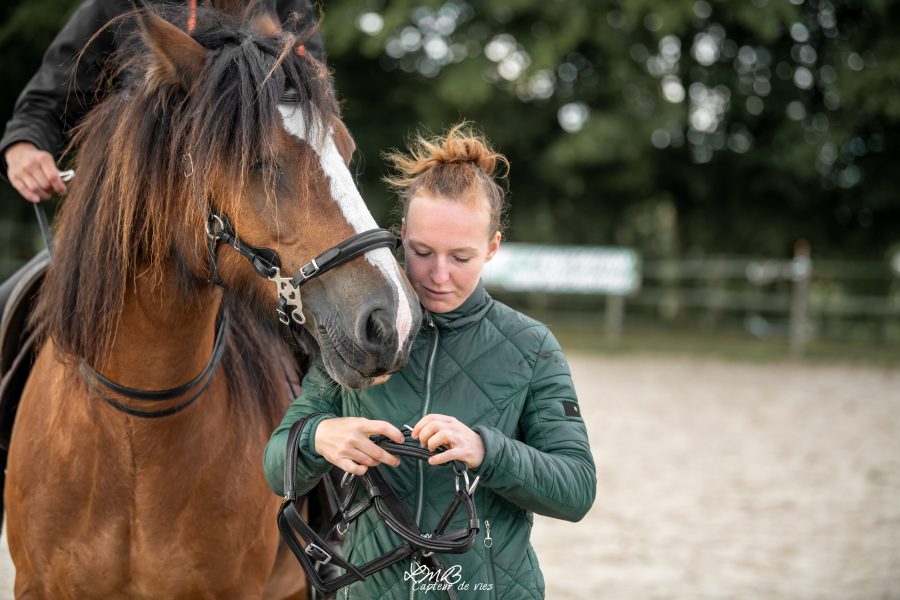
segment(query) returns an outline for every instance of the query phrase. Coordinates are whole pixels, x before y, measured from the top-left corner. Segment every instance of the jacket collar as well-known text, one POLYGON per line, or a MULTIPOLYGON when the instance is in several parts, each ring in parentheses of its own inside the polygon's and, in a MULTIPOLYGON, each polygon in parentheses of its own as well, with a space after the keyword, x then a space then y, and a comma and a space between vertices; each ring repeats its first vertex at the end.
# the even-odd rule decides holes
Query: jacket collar
POLYGON ((481 320, 491 307, 493 300, 484 288, 484 282, 480 280, 473 293, 457 308, 445 313, 429 313, 438 328, 444 330, 458 330, 469 327, 481 320))

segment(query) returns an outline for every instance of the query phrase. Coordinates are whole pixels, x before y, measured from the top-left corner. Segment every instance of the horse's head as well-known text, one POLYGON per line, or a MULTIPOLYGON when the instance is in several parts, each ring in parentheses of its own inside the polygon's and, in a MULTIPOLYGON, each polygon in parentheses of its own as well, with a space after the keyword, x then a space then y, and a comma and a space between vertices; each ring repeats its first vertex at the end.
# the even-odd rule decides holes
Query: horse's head
MULTIPOLYGON (((218 277, 227 289, 250 298, 271 319, 280 293, 310 260, 359 233, 377 228, 347 168, 356 145, 339 117, 328 71, 304 50, 303 36, 286 32, 267 14, 238 18, 201 10, 191 35, 149 10, 140 11, 141 37, 148 52, 136 53, 130 61, 131 82, 126 81, 122 102, 130 102, 121 119, 134 123, 137 144, 144 144, 149 131, 157 148, 145 147, 147 162, 134 181, 147 184, 146 197, 158 196, 181 217, 168 242, 183 269, 199 281, 218 277), (218 239, 210 245, 204 231, 218 239), (223 236, 222 220, 231 225, 223 236), (242 256, 235 248, 251 248, 242 256), (154 115, 151 123, 141 111, 154 115)), ((417 298, 386 243, 322 274, 283 295, 301 295, 284 313, 305 328, 318 342, 326 367, 338 383, 351 387, 367 386, 375 376, 400 368, 405 362, 421 316, 417 298)), ((165 242, 153 236, 150 246, 165 242)))

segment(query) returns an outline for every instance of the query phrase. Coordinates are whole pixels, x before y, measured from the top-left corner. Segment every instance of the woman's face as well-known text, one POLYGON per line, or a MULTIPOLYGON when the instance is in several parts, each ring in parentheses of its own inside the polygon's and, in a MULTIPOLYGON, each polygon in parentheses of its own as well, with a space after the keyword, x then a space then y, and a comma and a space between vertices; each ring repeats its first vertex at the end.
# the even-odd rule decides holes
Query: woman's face
POLYGON ((403 221, 401 235, 405 250, 407 275, 423 306, 433 313, 445 313, 458 308, 476 288, 484 264, 493 257, 499 247, 501 235, 498 231, 489 237, 490 214, 487 202, 467 203, 451 201, 423 192, 411 198, 403 221))

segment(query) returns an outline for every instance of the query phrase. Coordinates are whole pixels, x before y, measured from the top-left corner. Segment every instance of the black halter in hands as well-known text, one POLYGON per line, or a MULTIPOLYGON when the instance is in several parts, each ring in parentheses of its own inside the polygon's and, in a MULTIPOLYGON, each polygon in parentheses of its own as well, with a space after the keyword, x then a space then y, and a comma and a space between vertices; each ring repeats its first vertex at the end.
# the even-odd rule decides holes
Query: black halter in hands
POLYGON ((280 322, 285 325, 295 324, 302 325, 305 321, 299 287, 308 281, 371 250, 383 247, 393 250, 399 245, 399 239, 390 231, 383 229, 373 229, 355 235, 319 255, 300 268, 293 278, 281 276, 281 260, 275 250, 250 245, 239 239, 227 215, 211 208, 206 226, 208 245, 209 265, 212 283, 221 284, 217 264, 218 247, 222 242, 226 243, 247 259, 259 275, 275 283, 278 289, 279 299, 276 308, 280 322))
MULTIPOLYGON (((326 595, 416 554, 431 563, 435 570, 444 568, 434 553, 464 553, 472 547, 480 527, 473 499, 477 478, 470 484, 467 467, 458 461, 449 462, 455 474, 456 493, 433 533, 423 533, 405 505, 382 474, 379 467, 369 468, 361 478, 346 473, 341 485, 350 488, 330 523, 318 534, 301 516, 295 486, 295 469, 300 435, 309 419, 322 413, 312 413, 293 425, 288 436, 284 476, 285 496, 277 519, 282 538, 298 559, 309 580, 318 591, 326 595), (343 534, 348 525, 372 507, 392 530, 402 538, 402 543, 380 557, 360 566, 348 563, 324 541, 335 530, 343 534), (344 574, 326 581, 315 568, 315 562, 337 565, 345 570, 344 574), (449 532, 444 531, 460 507, 464 508, 469 518, 465 528, 449 532), (365 488, 365 497, 356 504, 352 505, 361 481, 365 488)), ((375 443, 393 454, 425 460, 446 448, 440 447, 436 453, 420 447, 417 441, 409 439, 410 443, 398 444, 383 436, 372 437, 375 443)), ((451 587, 449 591, 452 599, 456 595, 451 587)))

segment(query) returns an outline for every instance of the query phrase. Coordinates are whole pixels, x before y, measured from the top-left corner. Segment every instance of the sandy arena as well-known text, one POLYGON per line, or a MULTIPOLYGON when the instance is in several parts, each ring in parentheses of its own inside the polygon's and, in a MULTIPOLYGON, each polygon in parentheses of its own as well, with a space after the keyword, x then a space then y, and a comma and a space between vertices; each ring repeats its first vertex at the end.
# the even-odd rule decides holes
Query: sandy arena
MULTIPOLYGON (((833 599, 838 600, 900 598, 900 370, 796 363, 750 364, 693 358, 615 357, 574 355, 569 356, 597 464, 599 485, 596 503, 586 518, 578 525, 536 517, 534 541, 545 574, 548 599, 833 599)), ((12 598, 12 570, 3 538, 0 550, 0 600, 12 598)))

